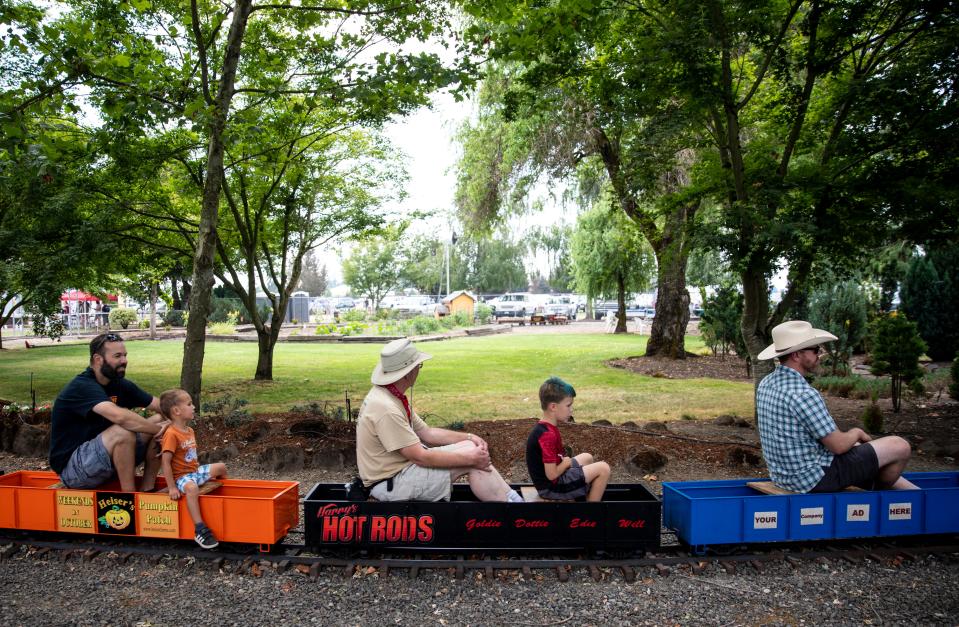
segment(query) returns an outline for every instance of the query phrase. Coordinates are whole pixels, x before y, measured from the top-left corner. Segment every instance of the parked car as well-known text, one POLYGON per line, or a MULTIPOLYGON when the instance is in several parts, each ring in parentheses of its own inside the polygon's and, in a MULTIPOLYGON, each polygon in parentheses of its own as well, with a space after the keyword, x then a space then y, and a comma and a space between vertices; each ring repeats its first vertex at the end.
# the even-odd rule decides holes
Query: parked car
POLYGON ((421 295, 417 296, 408 296, 401 299, 392 307, 401 314, 420 315, 431 315, 435 310, 436 304, 431 297, 421 295))
POLYGON ((559 296, 550 298, 544 307, 544 312, 547 317, 564 316, 571 320, 575 319, 578 307, 571 297, 567 296, 559 296))
POLYGON ((531 315, 537 310, 537 303, 532 294, 528 293, 507 293, 486 303, 493 308, 493 315, 498 318, 501 317, 526 317, 531 315))

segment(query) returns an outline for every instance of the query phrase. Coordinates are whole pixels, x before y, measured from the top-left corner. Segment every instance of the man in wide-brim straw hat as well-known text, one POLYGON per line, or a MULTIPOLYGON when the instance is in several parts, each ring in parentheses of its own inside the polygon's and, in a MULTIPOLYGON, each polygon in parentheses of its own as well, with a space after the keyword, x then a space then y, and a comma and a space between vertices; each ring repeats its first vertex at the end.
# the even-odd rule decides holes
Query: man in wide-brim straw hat
POLYGON ((777 326, 772 330, 773 343, 758 355, 760 360, 778 358, 781 364, 759 383, 756 395, 758 426, 762 448, 771 479, 780 487, 798 492, 833 492, 852 486, 868 489, 916 489, 915 485, 901 476, 911 454, 910 444, 902 438, 894 436, 873 439, 860 428, 840 431, 828 411, 820 393, 807 382, 804 375, 813 371, 818 366, 822 343, 837 340, 835 336, 804 321, 790 321, 777 326))
POLYGON ((380 359, 371 376, 373 386, 363 401, 358 418, 356 438, 357 462, 361 479, 373 498, 384 501, 418 500, 425 501, 449 500, 452 482, 466 474, 474 495, 482 501, 502 501, 521 502, 522 498, 503 479, 491 464, 487 443, 481 438, 472 434, 429 426, 416 414, 408 397, 424 363, 432 356, 420 351, 406 338, 388 343, 381 351, 380 359))

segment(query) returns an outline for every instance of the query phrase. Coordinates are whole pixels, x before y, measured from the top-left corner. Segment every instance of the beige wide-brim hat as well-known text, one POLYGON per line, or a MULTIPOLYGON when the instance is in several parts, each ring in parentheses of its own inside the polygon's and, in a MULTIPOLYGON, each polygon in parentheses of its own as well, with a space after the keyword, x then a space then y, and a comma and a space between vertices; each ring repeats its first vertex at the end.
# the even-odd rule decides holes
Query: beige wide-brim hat
POLYGON ((761 352, 758 356, 758 360, 766 360, 782 356, 803 349, 839 339, 825 330, 813 328, 809 322, 803 321, 789 321, 776 326, 772 332, 773 343, 761 352))
POLYGON ((419 351, 408 338, 391 341, 383 347, 380 356, 380 361, 375 368, 371 376, 372 383, 378 385, 388 385, 402 378, 414 368, 425 361, 432 358, 432 355, 419 351))

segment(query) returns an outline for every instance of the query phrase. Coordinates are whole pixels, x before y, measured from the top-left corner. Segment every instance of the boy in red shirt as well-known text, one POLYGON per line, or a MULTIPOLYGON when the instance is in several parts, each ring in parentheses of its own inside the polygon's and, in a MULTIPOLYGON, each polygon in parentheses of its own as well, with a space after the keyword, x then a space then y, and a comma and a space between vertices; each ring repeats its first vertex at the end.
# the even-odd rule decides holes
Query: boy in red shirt
POLYGON ((162 441, 162 469, 168 488, 170 499, 175 500, 180 499, 181 493, 186 495, 188 509, 195 526, 195 540, 202 548, 211 549, 219 545, 212 531, 203 522, 199 506, 199 487, 209 480, 226 476, 226 464, 218 463, 199 466, 194 431, 187 424, 193 419, 195 410, 190 395, 182 389, 173 389, 163 393, 160 398, 160 413, 172 424, 167 428, 162 441))
POLYGON ((526 459, 529 475, 541 497, 552 500, 571 500, 587 495, 587 501, 596 502, 601 500, 610 476, 610 466, 605 462, 595 462, 591 453, 581 453, 573 457, 564 457, 564 447, 558 427, 558 422, 568 422, 572 417, 572 405, 576 394, 573 387, 558 377, 551 377, 540 386, 539 394, 543 417, 533 429, 527 440, 526 459))

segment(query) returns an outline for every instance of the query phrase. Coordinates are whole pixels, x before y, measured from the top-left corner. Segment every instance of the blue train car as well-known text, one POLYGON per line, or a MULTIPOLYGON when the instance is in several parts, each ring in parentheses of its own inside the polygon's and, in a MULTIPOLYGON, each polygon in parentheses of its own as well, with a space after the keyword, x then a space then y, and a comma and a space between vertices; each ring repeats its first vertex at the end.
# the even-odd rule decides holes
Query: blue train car
POLYGON ((833 493, 767 495, 749 487, 746 483, 765 480, 755 479, 663 483, 663 503, 664 527, 675 531, 680 540, 694 547, 705 549, 709 546, 761 542, 776 542, 949 533, 959 532, 959 472, 905 473, 907 478, 922 489, 914 491, 846 491, 833 493))
POLYGON ((638 553, 659 548, 661 502, 641 484, 608 485, 602 503, 573 502, 486 503, 477 501, 466 484, 454 484, 450 502, 400 502, 348 501, 343 484, 317 484, 304 499, 305 545, 318 548, 450 550, 489 549, 503 550, 536 549, 587 549, 624 551, 638 553))

